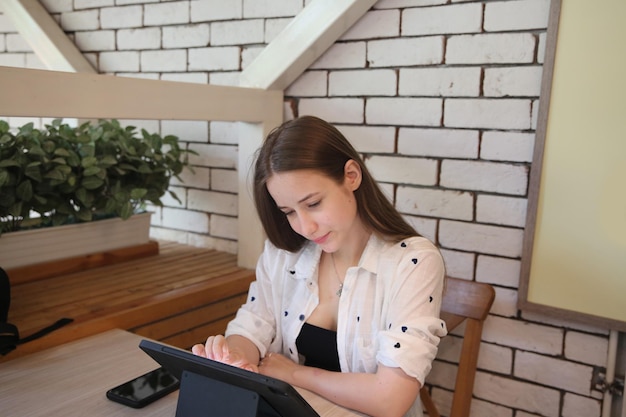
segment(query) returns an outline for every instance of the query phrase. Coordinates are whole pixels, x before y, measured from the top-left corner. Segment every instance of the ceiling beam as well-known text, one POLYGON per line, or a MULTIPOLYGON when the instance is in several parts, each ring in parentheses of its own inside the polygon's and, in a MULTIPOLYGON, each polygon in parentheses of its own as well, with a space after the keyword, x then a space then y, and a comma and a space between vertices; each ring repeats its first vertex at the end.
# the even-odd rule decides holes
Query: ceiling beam
POLYGON ((71 72, 97 73, 91 65, 41 4, 36 0, 1 0, 0 9, 13 23, 15 27, 46 67, 51 70, 71 72))
POLYGON ((316 0, 309 3, 271 43, 267 45, 255 60, 243 70, 240 76, 240 86, 268 89, 284 90, 293 82, 368 11, 378 0, 316 0))

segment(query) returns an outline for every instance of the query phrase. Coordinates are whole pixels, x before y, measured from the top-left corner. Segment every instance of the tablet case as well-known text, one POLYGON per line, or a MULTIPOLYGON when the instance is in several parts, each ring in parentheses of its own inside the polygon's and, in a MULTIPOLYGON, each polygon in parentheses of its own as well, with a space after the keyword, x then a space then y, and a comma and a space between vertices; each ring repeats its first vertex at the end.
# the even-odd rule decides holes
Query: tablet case
POLYGON ((176 412, 177 417, 321 417, 291 385, 283 381, 195 355, 190 352, 148 340, 142 340, 139 345, 140 348, 180 380, 180 390, 176 412))

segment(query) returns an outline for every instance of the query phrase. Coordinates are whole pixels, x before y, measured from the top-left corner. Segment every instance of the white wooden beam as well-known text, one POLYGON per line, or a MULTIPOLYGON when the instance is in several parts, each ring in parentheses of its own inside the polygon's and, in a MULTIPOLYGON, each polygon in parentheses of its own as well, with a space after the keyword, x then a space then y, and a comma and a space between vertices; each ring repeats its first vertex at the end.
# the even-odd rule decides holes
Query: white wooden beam
POLYGON ((48 69, 60 71, 75 72, 96 73, 94 69, 45 9, 38 0, 1 0, 0 5, 0 10, 11 20, 18 31, 48 69))
POLYGON ((131 78, 96 74, 74 73, 6 67, 0 67, 0 92, 11 99, 0 100, 0 116, 69 117, 90 119, 105 118, 131 119, 206 120, 261 122, 268 120, 275 121, 282 113, 282 92, 240 87, 208 85, 180 82, 131 78))
POLYGON ((247 68, 242 71, 240 78, 240 85, 259 88, 284 90, 294 81, 370 9, 378 0, 315 0, 307 5, 290 23, 259 55, 247 68))

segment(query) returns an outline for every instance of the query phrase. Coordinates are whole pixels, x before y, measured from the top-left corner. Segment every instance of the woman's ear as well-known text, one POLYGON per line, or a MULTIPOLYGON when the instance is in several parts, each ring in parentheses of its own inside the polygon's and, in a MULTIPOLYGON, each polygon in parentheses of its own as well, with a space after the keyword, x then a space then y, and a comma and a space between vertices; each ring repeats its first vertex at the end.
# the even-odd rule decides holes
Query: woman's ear
POLYGON ((351 159, 346 162, 344 166, 344 184, 348 187, 350 191, 354 191, 359 188, 362 180, 362 171, 360 166, 355 160, 351 159))

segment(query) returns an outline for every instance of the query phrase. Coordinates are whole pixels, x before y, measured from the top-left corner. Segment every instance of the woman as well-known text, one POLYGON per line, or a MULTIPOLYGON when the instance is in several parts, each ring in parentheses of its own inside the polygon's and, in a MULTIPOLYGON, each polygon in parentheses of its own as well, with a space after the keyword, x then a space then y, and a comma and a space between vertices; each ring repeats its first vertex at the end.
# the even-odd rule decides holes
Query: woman
POLYGON ((446 334, 445 324, 439 317, 444 279, 444 264, 437 248, 408 225, 383 194, 355 150, 337 129, 320 119, 307 115, 285 123, 270 133, 258 153, 254 173, 254 196, 256 207, 268 239, 256 269, 256 281, 251 284, 248 298, 226 330, 226 336, 212 336, 192 349, 195 354, 264 374, 312 391, 338 404, 372 416, 422 416, 418 394, 435 356, 440 338, 446 334))

